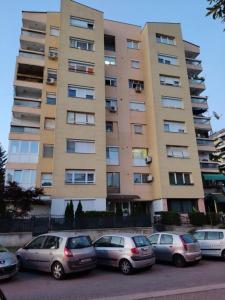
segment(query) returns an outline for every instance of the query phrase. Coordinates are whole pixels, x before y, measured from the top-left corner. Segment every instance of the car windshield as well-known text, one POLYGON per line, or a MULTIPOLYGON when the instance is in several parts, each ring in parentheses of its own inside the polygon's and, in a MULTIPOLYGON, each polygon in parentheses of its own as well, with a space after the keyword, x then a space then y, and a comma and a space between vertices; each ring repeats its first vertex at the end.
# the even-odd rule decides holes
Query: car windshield
POLYGON ((67 247, 69 249, 79 249, 86 248, 91 246, 91 240, 89 236, 82 236, 78 237, 74 237, 68 238, 67 247))
POLYGON ((7 252, 8 252, 8 250, 0 245, 0 253, 7 252))
POLYGON ((185 235, 181 235, 182 240, 187 244, 190 243, 196 243, 197 241, 192 235, 188 234, 183 234, 185 235))
POLYGON ((132 238, 136 246, 136 247, 140 247, 149 246, 151 245, 149 240, 144 236, 136 236, 132 238))

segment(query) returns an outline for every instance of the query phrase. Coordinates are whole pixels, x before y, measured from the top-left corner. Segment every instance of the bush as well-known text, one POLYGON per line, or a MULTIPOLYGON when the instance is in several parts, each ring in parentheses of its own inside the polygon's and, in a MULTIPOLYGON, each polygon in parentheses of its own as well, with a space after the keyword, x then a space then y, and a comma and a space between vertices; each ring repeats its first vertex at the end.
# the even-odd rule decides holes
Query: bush
POLYGON ((115 213, 114 212, 102 211, 87 211, 83 213, 83 216, 88 217, 100 217, 111 216, 115 216, 115 213))
POLYGON ((84 214, 83 209, 81 202, 80 200, 79 202, 75 213, 75 217, 79 217, 83 215, 84 214))
POLYGON ((190 223, 194 226, 202 226, 206 224, 206 215, 204 213, 200 212, 191 212, 190 214, 189 212, 189 217, 190 223))
POLYGON ((179 226, 181 224, 180 215, 178 213, 170 211, 166 212, 162 212, 161 215, 161 223, 164 225, 175 225, 179 226))
POLYGON ((206 216, 206 224, 209 225, 213 225, 213 226, 217 225, 221 223, 220 216, 219 214, 215 213, 207 213, 206 216))

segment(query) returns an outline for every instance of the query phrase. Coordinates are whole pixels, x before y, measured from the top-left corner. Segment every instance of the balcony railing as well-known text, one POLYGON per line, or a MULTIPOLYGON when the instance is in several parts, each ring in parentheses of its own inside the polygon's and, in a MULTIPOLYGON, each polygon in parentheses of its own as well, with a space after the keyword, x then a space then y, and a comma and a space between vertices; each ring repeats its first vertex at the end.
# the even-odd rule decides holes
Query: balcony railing
POLYGON ((200 162, 200 167, 203 169, 218 169, 218 164, 216 163, 210 163, 204 162, 200 162))
POLYGON ((32 31, 30 30, 22 29, 21 34, 21 35, 26 36, 27 36, 39 39, 44 39, 45 37, 45 33, 41 33, 32 31))
POLYGON ((12 133, 22 133, 35 134, 39 134, 40 130, 39 128, 28 127, 20 126, 11 126, 10 131, 12 133))
POLYGON ((205 82, 204 78, 198 78, 194 79, 189 79, 189 83, 192 84, 204 84, 204 80, 205 82))
POLYGON ((186 63, 190 65, 199 66, 201 65, 201 61, 199 60, 194 59, 186 58, 186 63))
POLYGON ((191 97, 191 99, 192 103, 203 104, 207 104, 207 98, 202 98, 204 97, 200 98, 202 97, 191 97))
POLYGON ((16 99, 14 101, 14 105, 17 106, 25 107, 36 108, 40 108, 41 104, 41 102, 37 101, 22 100, 16 99))
POLYGON ((44 60, 44 55, 40 54, 33 53, 31 52, 19 51, 19 56, 22 57, 33 59, 44 60))
POLYGON ((197 145, 205 145, 214 147, 214 142, 212 140, 206 139, 201 139, 197 138, 197 145))
POLYGON ((194 124, 209 125, 210 125, 210 118, 200 118, 194 117, 194 124))

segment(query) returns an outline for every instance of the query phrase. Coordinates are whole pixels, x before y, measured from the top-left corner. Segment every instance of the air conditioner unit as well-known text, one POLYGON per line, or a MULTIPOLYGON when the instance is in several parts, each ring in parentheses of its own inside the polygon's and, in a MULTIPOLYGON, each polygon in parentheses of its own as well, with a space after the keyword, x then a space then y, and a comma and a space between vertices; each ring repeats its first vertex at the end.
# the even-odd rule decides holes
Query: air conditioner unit
POLYGON ((49 58, 54 60, 58 58, 58 54, 55 52, 49 52, 48 56, 49 58))
POLYGON ((150 173, 147 178, 147 182, 152 182, 153 181, 153 177, 150 173))
POLYGON ((109 110, 111 111, 109 112, 116 112, 117 110, 118 109, 114 106, 110 106, 109 110))
POLYGON ((49 84, 54 85, 56 83, 56 79, 54 78, 47 78, 46 83, 49 84))
POLYGON ((138 93, 141 93, 142 89, 141 85, 139 84, 138 83, 135 87, 135 91, 138 93))
POLYGON ((145 159, 146 164, 150 164, 152 161, 152 157, 151 156, 147 156, 145 159))

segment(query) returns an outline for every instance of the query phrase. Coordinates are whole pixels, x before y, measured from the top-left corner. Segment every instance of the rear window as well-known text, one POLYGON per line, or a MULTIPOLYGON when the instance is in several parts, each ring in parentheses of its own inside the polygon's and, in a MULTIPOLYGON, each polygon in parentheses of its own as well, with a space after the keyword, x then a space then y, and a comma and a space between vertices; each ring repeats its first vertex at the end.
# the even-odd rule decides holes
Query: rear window
POLYGON ((211 231, 207 232, 207 239, 210 240, 216 240, 223 239, 224 237, 223 232, 209 232, 211 231))
POLYGON ((140 247, 149 246, 151 245, 149 240, 144 236, 136 236, 132 238, 134 242, 136 247, 140 247))
POLYGON ((192 235, 188 234, 183 234, 185 235, 181 235, 182 240, 187 244, 192 243, 196 243, 197 241, 192 235))
POLYGON ((90 247, 92 245, 91 240, 89 236, 81 236, 79 237, 74 237, 68 238, 67 245, 66 247, 69 249, 80 249, 90 247))

